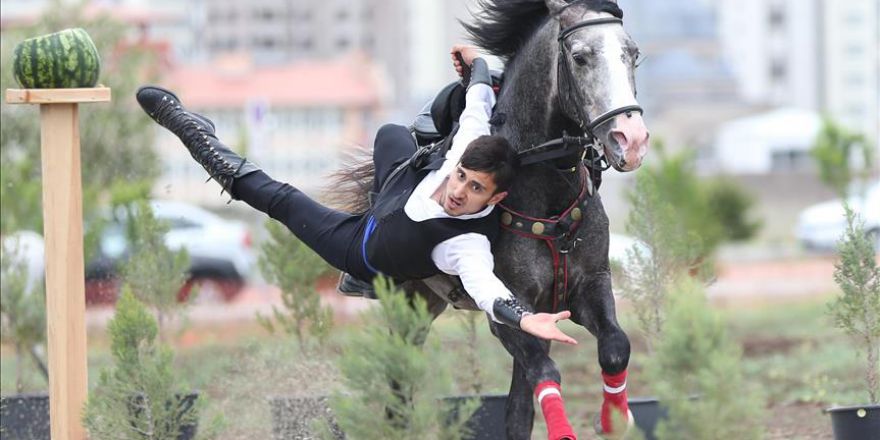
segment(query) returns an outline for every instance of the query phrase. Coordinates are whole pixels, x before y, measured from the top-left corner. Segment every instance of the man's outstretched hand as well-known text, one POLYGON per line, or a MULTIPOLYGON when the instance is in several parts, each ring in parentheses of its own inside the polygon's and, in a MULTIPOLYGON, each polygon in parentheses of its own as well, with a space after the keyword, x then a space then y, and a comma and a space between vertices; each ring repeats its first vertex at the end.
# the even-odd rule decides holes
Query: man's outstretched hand
POLYGON ((549 340, 553 340, 572 345, 576 345, 577 341, 564 333, 558 328, 556 323, 561 320, 569 319, 571 315, 571 311, 565 311, 554 314, 546 313, 537 313, 524 316, 520 321, 520 328, 524 331, 540 338, 549 340))

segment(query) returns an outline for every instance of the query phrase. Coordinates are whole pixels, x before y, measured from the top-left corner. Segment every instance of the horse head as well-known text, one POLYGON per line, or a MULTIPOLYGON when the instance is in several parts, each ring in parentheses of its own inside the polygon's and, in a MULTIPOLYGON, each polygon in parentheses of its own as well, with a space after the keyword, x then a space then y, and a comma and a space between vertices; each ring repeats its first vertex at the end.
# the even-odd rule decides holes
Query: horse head
POLYGON ((620 172, 632 171, 639 167, 647 151, 649 134, 642 117, 642 110, 636 99, 635 72, 639 57, 639 48, 622 27, 622 12, 615 2, 606 0, 545 0, 551 16, 559 23, 557 66, 557 99, 559 111, 602 145, 607 162, 620 172))

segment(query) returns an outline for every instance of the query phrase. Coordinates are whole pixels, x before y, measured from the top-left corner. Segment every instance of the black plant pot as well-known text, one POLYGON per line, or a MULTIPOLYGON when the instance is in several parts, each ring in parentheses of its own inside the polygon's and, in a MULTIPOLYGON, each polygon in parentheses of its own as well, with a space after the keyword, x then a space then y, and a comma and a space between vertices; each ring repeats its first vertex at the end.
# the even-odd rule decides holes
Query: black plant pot
POLYGON ((48 439, 50 435, 49 402, 48 393, 35 393, 33 394, 23 394, 4 396, 0 397, 0 437, 4 440, 41 440, 48 439))
POLYGON ((277 440, 285 440, 317 438, 317 434, 313 428, 317 424, 325 423, 329 425, 334 438, 338 440, 345 439, 345 436, 335 421, 326 396, 317 396, 315 397, 273 397, 269 398, 272 420, 272 439, 277 440))
POLYGON ((875 440, 880 438, 880 405, 875 404, 871 405, 839 407, 830 408, 825 410, 831 417, 833 433, 836 440, 875 440))
POLYGON ((659 402, 656 398, 630 398, 628 401, 629 408, 633 415, 635 424, 643 434, 645 440, 656 440, 655 433, 656 426, 661 419, 665 419, 668 414, 667 408, 661 406, 659 402))
MULTIPOLYGON (((666 419, 668 416, 668 409, 661 404, 657 398, 648 397, 646 398, 639 398, 637 397, 628 399, 629 408, 632 413, 636 427, 642 432, 645 440, 656 440, 655 431, 659 421, 666 419)), ((698 405, 699 395, 693 395, 686 398, 693 403, 698 405)))
MULTIPOLYGON (((177 403, 182 410, 180 414, 184 414, 194 409, 195 403, 199 396, 198 392, 194 392, 184 395, 176 394, 177 403)), ((193 421, 192 423, 180 425, 179 435, 177 440, 193 440, 197 432, 197 421, 193 421)), ((143 396, 133 396, 130 408, 134 417, 138 417, 140 412, 139 407, 142 402, 143 396)), ((169 406, 174 403, 168 401, 165 405, 169 406)))
POLYGON ((462 396, 448 397, 443 400, 452 406, 452 418, 456 417, 457 408, 458 408, 470 399, 476 398, 480 400, 480 404, 474 413, 468 420, 465 425, 470 431, 471 435, 463 438, 466 440, 489 440, 502 439, 506 438, 506 414, 507 394, 488 394, 476 396, 462 396))

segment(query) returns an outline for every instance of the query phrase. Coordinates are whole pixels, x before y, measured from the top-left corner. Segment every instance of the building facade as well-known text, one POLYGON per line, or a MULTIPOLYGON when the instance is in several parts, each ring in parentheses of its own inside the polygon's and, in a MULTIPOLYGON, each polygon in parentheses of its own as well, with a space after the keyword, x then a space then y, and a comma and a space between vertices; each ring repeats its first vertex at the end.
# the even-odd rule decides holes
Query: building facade
MULTIPOLYGON (((257 66, 245 59, 227 57, 211 64, 181 65, 174 69, 164 82, 175 90, 190 109, 206 115, 214 121, 220 138, 259 166, 275 179, 288 182, 306 192, 317 195, 326 187, 326 176, 337 168, 345 151, 371 143, 373 128, 382 117, 384 103, 375 66, 362 57, 329 61, 301 62, 270 66, 257 66)), ((159 133, 157 147, 164 162, 164 170, 155 188, 165 198, 219 205, 227 201, 217 195, 217 185, 204 183, 208 175, 191 158, 178 139, 158 126, 159 133)))
POLYGON ((718 0, 719 30, 727 61, 736 74, 740 95, 750 104, 774 106, 793 106, 823 113, 840 122, 850 129, 863 133, 875 142, 880 142, 880 66, 880 2, 875 0, 718 0))

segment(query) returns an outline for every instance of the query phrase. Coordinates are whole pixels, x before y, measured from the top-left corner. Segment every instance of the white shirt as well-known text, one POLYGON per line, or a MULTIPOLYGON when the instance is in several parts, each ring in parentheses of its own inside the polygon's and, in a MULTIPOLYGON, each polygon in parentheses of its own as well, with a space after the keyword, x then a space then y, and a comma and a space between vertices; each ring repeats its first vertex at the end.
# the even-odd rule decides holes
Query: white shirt
MULTIPOLYGON (((453 217, 446 213, 439 203, 431 198, 457 165, 467 145, 479 136, 491 134, 489 121, 495 102, 495 96, 491 87, 485 84, 475 84, 469 88, 466 94, 466 106, 459 119, 459 128, 445 157, 446 159, 439 170, 431 171, 415 188, 404 207, 404 211, 411 220, 418 222, 436 218, 446 218, 469 219, 484 217, 492 212, 494 205, 489 205, 480 212, 453 217)), ((493 272, 494 262, 489 240, 485 235, 477 233, 466 233, 446 240, 435 246, 431 253, 432 260, 438 268, 446 274, 459 276, 466 290, 480 308, 496 321, 493 310, 494 301, 498 298, 511 298, 512 294, 493 272)))

